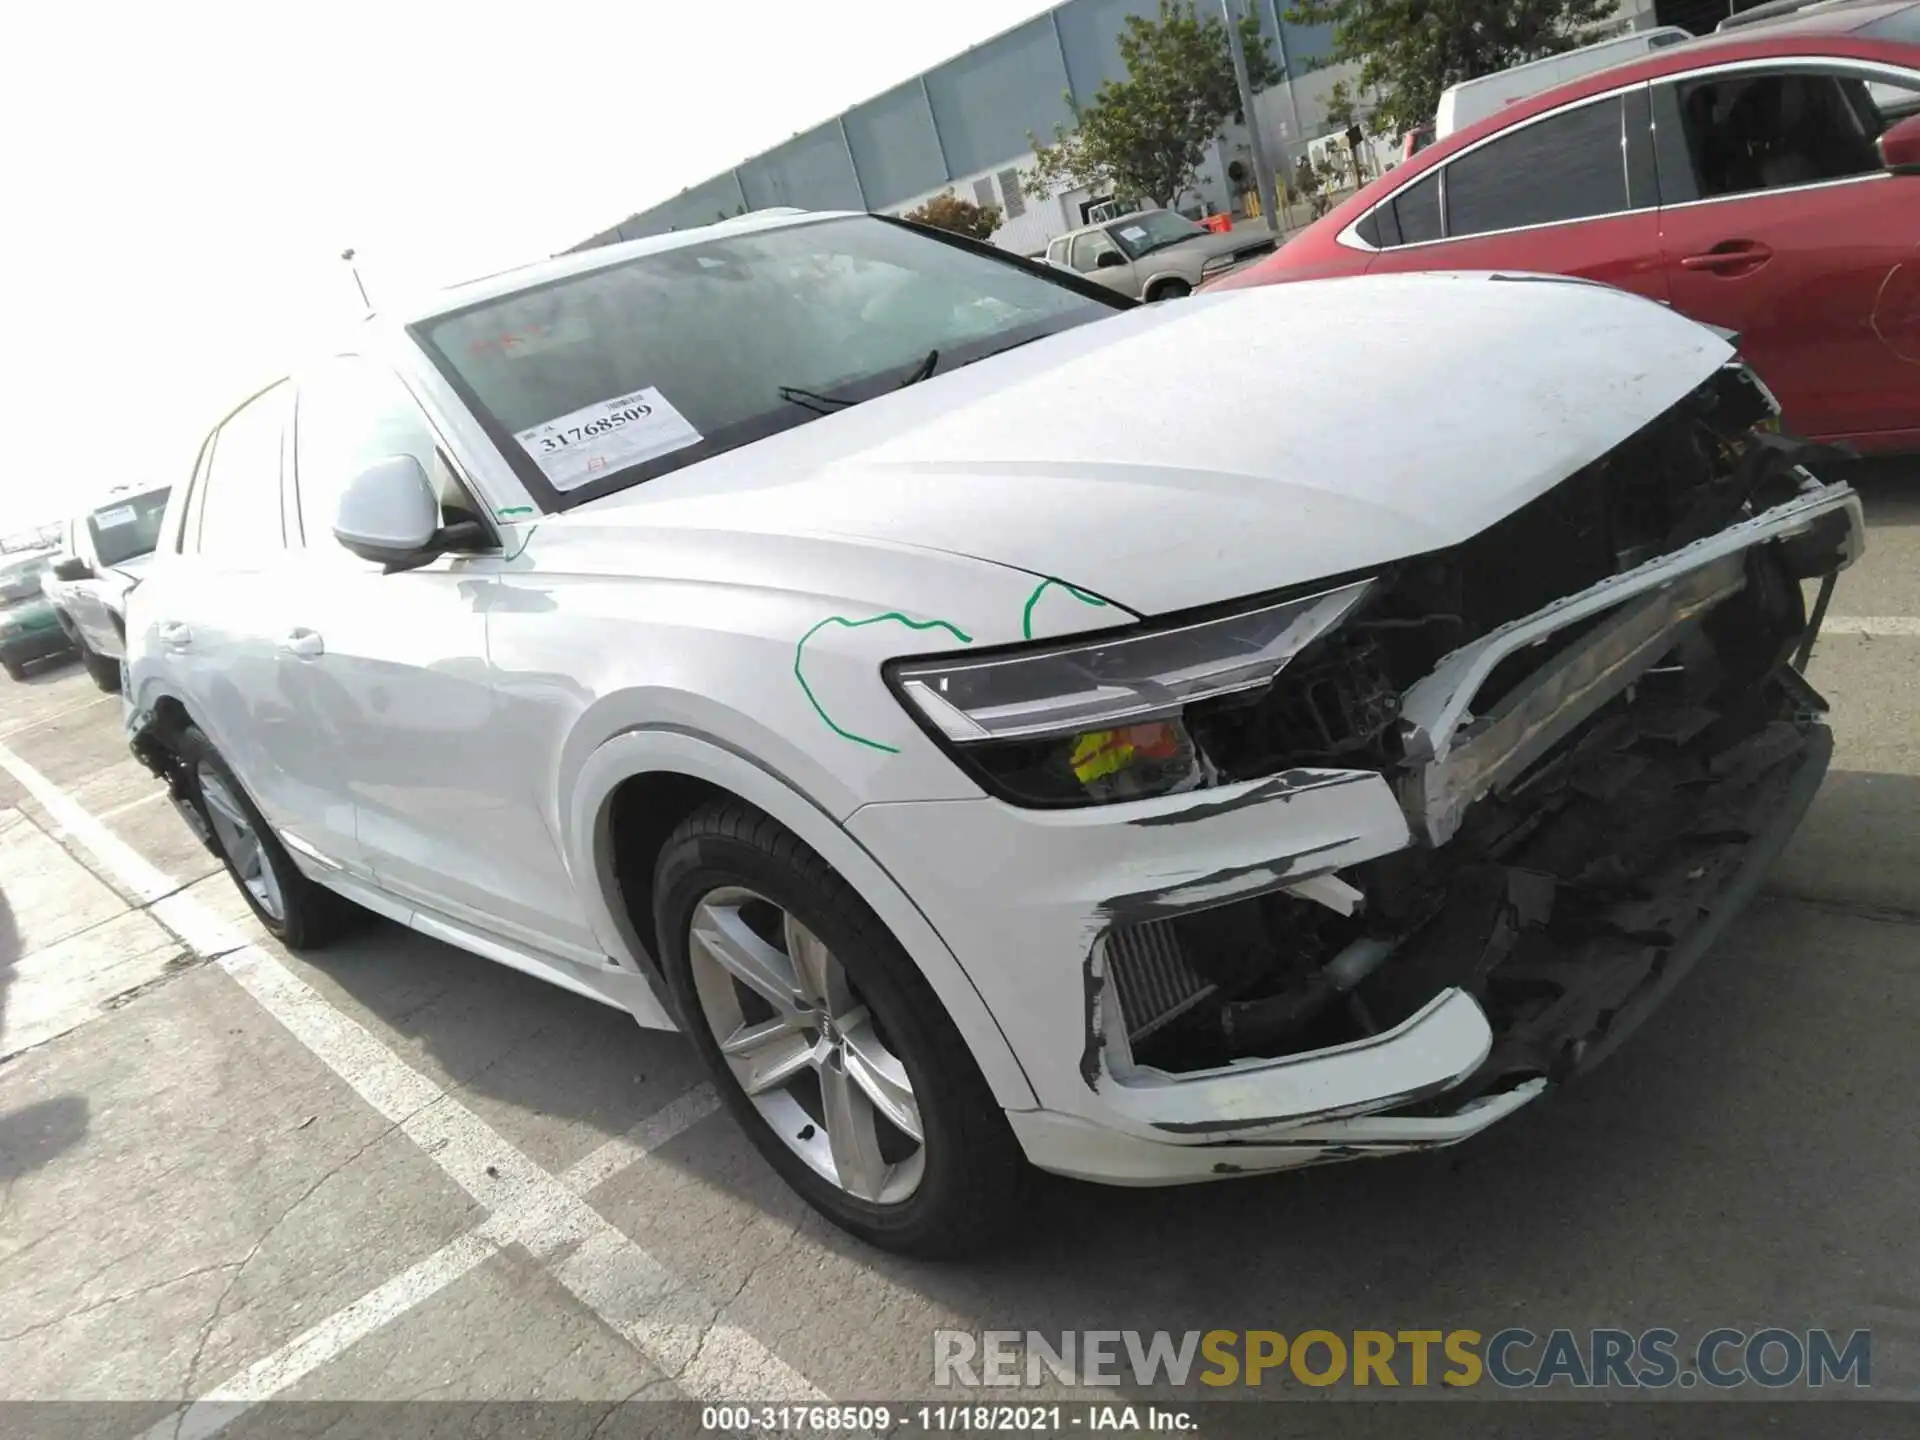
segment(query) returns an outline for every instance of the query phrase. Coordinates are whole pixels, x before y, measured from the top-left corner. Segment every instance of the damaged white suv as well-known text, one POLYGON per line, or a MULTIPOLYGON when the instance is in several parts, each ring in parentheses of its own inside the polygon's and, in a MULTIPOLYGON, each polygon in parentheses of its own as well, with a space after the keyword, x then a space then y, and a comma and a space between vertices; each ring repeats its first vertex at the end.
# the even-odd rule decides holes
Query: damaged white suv
POLYGON ((438 295, 244 403, 210 435, 129 615, 131 741, 287 944, 317 943, 353 903, 690 1036, 754 1142, 812 1205, 873 1243, 928 1254, 979 1243, 1013 1207, 1025 1165, 1113 1183, 1173 1183, 1442 1145, 1473 1135, 1604 1056, 1672 987, 1753 891, 1821 780, 1831 741, 1793 657, 1812 637, 1802 583, 1835 575, 1861 548, 1859 503, 1772 429, 1771 399, 1722 338, 1652 303, 1592 284, 1537 277, 1431 274, 1307 283, 1138 309, 1063 273, 877 217, 783 214, 575 254, 438 295))

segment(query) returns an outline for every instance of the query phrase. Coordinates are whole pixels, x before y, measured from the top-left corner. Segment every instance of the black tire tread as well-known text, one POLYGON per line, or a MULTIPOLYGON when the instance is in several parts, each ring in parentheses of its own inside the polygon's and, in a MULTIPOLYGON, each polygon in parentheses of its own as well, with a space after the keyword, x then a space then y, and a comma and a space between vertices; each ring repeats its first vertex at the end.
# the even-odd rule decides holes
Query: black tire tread
MULTIPOLYGON (((889 976, 906 992, 933 1052, 921 1058, 943 1078, 941 1103, 963 1164, 948 1174, 950 1194, 938 1198, 939 1221, 907 1233, 859 1223, 815 1203, 837 1223, 883 1248, 928 1259, 957 1257, 985 1248, 1013 1216, 1027 1187, 1030 1171, 1002 1111, 945 1008, 890 930, 829 863, 778 821, 742 800, 716 801, 687 815, 669 836, 661 851, 662 863, 688 847, 714 840, 740 845, 790 869, 867 953, 889 962, 889 976)), ((709 1062, 722 1093, 778 1170, 805 1166, 768 1127, 723 1066, 709 1062)), ((700 1013, 681 1015, 682 1025, 704 1050, 711 1042, 700 1013)))

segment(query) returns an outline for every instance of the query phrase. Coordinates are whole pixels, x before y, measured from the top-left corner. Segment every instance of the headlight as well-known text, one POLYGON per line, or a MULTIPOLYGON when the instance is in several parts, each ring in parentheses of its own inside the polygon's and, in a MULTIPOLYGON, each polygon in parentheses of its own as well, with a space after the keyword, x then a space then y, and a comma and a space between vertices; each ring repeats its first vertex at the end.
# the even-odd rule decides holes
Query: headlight
POLYGON ((1265 686, 1308 644, 1347 617, 1374 583, 1367 581, 1175 628, 1130 631, 1072 644, 975 659, 958 655, 889 663, 886 675, 902 700, 987 787, 1020 804, 1056 806, 1108 802, 1171 793, 1209 783, 1211 770, 1182 723, 1187 704, 1265 686))

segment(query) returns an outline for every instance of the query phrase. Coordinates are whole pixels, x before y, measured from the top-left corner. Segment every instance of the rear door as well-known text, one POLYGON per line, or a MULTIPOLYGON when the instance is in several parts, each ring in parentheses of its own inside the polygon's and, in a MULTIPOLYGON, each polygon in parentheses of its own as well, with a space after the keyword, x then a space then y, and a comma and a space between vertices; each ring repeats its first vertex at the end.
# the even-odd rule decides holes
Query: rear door
POLYGON ((1696 72, 1655 86, 1663 255, 1674 305, 1685 314, 1741 332, 1741 350, 1779 397, 1790 428, 1827 439, 1920 429, 1920 364, 1902 354, 1920 352, 1898 329, 1915 321, 1888 297, 1909 294, 1920 252, 1920 178, 1889 175, 1881 169, 1874 141, 1890 119, 1920 111, 1920 76, 1863 63, 1807 59, 1696 72))
POLYGON ((1662 301, 1668 296, 1661 255, 1645 86, 1581 101, 1518 124, 1467 148, 1375 209, 1356 226, 1361 238, 1381 248, 1369 272, 1435 269, 1510 269, 1577 276, 1613 284, 1662 301))
POLYGON ((170 557, 141 607, 144 619, 191 716, 235 773, 270 825, 296 849, 327 845, 328 816, 315 805, 305 776, 328 763, 300 708, 281 686, 273 641, 282 609, 281 587, 287 566, 282 507, 283 450, 291 389, 283 382, 256 396, 227 418, 212 437, 184 516, 178 557, 170 557))

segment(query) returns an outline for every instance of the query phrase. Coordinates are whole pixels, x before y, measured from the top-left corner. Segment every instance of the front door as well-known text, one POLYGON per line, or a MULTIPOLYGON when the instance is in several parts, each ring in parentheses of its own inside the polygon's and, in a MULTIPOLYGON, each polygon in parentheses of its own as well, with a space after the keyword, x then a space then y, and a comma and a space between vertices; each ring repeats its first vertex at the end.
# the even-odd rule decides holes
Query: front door
POLYGON ((1674 306, 1691 317, 1739 331, 1741 351, 1780 399, 1789 428, 1810 436, 1871 438, 1875 432, 1920 429, 1920 361, 1901 356, 1902 338, 1887 291, 1907 292, 1920 251, 1920 179, 1884 173, 1872 142, 1891 118, 1920 111, 1920 76, 1909 81, 1831 61, 1821 64, 1782 62, 1780 69, 1748 69, 1687 77, 1656 88, 1656 105, 1687 142, 1661 147, 1662 249, 1674 306))
POLYGON ((392 372, 359 357, 341 356, 301 380, 296 421, 295 471, 299 557, 288 588, 286 643, 281 663, 334 746, 354 812, 358 849, 380 888, 458 920, 547 950, 599 951, 536 801, 527 758, 508 743, 488 669, 487 610, 500 560, 494 555, 444 556, 425 567, 391 574, 343 549, 330 532, 340 490, 365 465, 395 454, 412 454, 437 484, 446 521, 481 518, 422 415, 392 372))

